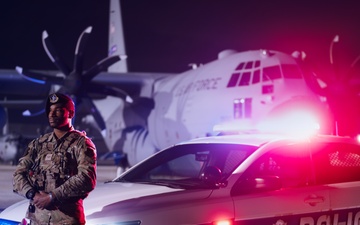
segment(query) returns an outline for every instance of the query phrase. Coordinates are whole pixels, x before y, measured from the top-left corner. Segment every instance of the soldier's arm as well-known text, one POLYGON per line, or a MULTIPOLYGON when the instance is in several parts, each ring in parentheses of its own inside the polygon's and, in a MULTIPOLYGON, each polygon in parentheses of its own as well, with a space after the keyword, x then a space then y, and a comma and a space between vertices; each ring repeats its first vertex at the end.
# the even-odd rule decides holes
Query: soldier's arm
POLYGON ((32 182, 28 179, 31 174, 31 169, 34 164, 34 162, 32 158, 32 154, 34 154, 35 140, 33 140, 33 141, 29 143, 25 152, 24 156, 19 159, 19 162, 17 166, 13 175, 13 191, 18 194, 24 197, 26 197, 26 193, 33 188, 32 182))
POLYGON ((52 192, 53 197, 57 200, 61 202, 67 198, 76 197, 84 198, 95 188, 96 182, 96 150, 95 146, 89 138, 81 137, 78 143, 77 148, 77 167, 78 173, 70 178, 63 184, 54 190, 52 192))

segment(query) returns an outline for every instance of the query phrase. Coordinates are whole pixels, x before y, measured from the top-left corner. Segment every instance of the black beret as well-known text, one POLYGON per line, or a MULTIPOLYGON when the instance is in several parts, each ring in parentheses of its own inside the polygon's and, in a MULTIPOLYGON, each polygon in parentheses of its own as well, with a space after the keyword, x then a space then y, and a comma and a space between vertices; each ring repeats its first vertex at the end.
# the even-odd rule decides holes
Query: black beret
POLYGON ((48 96, 46 103, 46 108, 45 106, 46 114, 48 115, 50 111, 50 106, 54 104, 59 104, 59 103, 63 105, 70 111, 75 111, 75 106, 73 100, 68 96, 64 94, 60 93, 53 93, 48 96))

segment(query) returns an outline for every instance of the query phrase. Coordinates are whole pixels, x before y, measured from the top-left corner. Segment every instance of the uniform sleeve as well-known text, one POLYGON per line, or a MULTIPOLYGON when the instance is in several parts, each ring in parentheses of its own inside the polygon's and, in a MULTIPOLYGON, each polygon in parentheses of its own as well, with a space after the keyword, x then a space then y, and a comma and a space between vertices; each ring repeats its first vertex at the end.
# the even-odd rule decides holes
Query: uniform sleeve
POLYGON ((33 140, 33 141, 29 143, 25 152, 24 156, 19 159, 19 162, 17 166, 13 175, 13 191, 18 194, 24 197, 26 197, 26 192, 33 188, 32 182, 29 178, 29 173, 31 169, 34 164, 33 157, 34 159, 33 154, 35 154, 35 140, 33 140))
POLYGON ((84 198, 95 188, 96 182, 96 149, 94 144, 89 138, 85 137, 81 137, 76 147, 77 163, 77 174, 69 178, 65 183, 61 185, 57 188, 52 191, 53 196, 60 202, 70 198, 84 198))

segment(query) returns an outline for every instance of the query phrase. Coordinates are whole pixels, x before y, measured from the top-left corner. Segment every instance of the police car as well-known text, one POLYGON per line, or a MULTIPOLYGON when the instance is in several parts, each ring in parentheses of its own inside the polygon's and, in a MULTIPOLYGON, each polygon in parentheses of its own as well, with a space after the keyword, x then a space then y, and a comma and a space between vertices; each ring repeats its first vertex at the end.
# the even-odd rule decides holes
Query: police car
MULTIPOLYGON (((138 164, 110 182, 98 185, 84 202, 86 213, 87 225, 103 224, 130 225, 140 224, 153 225, 189 224, 208 225, 249 225, 253 224, 276 225, 358 225, 360 220, 360 146, 355 139, 346 137, 314 135, 315 136, 298 138, 261 134, 236 135, 209 137, 192 140, 175 145, 159 152, 138 164)), ((16 224, 21 221, 28 206, 28 201, 22 201, 4 210, 0 215, 0 224, 16 224)))

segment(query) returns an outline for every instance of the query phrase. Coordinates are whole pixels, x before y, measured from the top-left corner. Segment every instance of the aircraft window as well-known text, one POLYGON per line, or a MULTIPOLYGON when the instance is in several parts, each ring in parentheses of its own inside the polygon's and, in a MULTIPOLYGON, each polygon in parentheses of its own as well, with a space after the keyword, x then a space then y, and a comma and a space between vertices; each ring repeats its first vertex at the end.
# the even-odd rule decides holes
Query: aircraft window
POLYGON ((227 87, 235 87, 239 79, 240 75, 240 73, 236 73, 232 74, 232 75, 228 83, 227 87))
POLYGON ((253 75, 252 84, 255 84, 260 82, 260 70, 255 70, 253 75))
POLYGON ((272 80, 281 78, 281 71, 279 66, 278 65, 276 66, 267 67, 263 68, 263 81, 272 80))
POLYGON ((251 73, 249 72, 244 72, 242 75, 239 85, 240 86, 246 86, 250 84, 251 73))
POLYGON ((234 119, 240 119, 244 117, 245 118, 251 118, 252 110, 252 99, 250 98, 242 98, 240 99, 235 99, 234 102, 234 119))
POLYGON ((246 63, 245 69, 251 69, 253 66, 253 61, 250 61, 246 63))
POLYGON ((241 119, 243 116, 243 104, 244 100, 242 99, 236 99, 233 101, 234 105, 234 119, 241 119))
POLYGON ((260 67, 260 61, 258 60, 256 61, 255 62, 254 68, 260 67))
POLYGON ((274 88, 273 85, 265 85, 263 86, 262 87, 262 94, 269 94, 274 92, 274 88))
POLYGON ((242 70, 245 64, 243 61, 242 63, 241 63, 237 66, 236 70, 242 70))
POLYGON ((250 98, 245 98, 245 118, 251 118, 252 110, 252 99, 250 98))
POLYGON ((294 65, 285 64, 281 65, 284 76, 284 78, 302 78, 302 76, 301 72, 298 67, 299 66, 295 65, 294 65))

